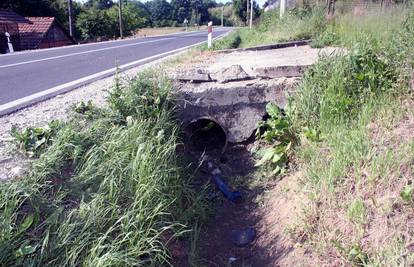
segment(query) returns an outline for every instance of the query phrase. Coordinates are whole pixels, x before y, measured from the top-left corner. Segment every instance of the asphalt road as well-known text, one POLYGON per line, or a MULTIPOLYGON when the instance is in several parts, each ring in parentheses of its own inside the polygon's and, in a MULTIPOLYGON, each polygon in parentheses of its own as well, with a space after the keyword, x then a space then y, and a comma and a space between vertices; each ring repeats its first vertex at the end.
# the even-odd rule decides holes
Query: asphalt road
MULTIPOLYGON (((67 84, 74 88, 80 81, 84 84, 92 78, 96 79, 102 76, 113 74, 113 67, 120 66, 126 68, 141 65, 174 52, 179 49, 205 41, 207 37, 207 31, 199 32, 189 32, 169 35, 105 42, 31 51, 4 55, 0 55, 0 109, 12 106, 16 103, 22 103, 29 99, 33 100, 36 96, 43 95, 55 88, 64 88, 67 84)), ((213 39, 231 30, 230 28, 214 28, 213 33, 213 39)))

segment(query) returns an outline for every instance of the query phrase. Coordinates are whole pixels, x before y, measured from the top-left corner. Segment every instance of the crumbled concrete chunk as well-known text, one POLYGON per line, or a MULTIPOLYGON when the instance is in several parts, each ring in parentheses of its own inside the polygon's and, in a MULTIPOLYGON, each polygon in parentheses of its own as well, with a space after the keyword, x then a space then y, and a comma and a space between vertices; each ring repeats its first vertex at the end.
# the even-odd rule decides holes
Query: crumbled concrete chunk
POLYGON ((189 70, 185 72, 178 74, 176 78, 177 80, 185 82, 190 82, 197 83, 204 82, 208 82, 212 81, 212 80, 209 74, 206 70, 198 69, 194 70, 189 70))
POLYGON ((231 66, 223 69, 215 74, 212 78, 216 80, 221 83, 225 83, 235 81, 240 81, 249 79, 250 77, 240 65, 233 65, 231 66))
POLYGON ((297 65, 293 66, 281 66, 267 67, 263 67, 255 68, 254 70, 257 74, 258 77, 265 78, 271 78, 292 77, 298 77, 302 75, 305 70, 308 66, 309 65, 297 65))

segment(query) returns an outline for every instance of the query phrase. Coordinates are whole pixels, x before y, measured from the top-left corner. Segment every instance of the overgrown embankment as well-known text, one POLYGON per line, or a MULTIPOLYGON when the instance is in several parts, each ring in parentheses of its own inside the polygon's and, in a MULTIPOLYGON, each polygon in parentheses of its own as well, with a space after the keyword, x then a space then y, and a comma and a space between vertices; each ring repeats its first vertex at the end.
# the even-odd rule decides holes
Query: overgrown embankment
POLYGON ((398 31, 401 24, 404 21, 408 6, 398 5, 387 9, 383 9, 378 5, 369 6, 369 8, 360 8, 356 11, 351 9, 343 11, 330 20, 326 19, 324 8, 312 7, 308 5, 300 6, 290 11, 281 19, 278 10, 271 10, 263 14, 251 31, 249 28, 241 28, 234 31, 226 38, 221 39, 213 43, 213 49, 216 50, 234 48, 241 48, 288 41, 301 40, 311 40, 311 45, 315 47, 320 47, 330 45, 351 47, 364 38, 368 38, 373 42, 383 42, 384 39, 390 39, 394 32, 398 31))
MULTIPOLYGON (((286 114, 278 117, 291 124, 289 128, 297 134, 298 145, 293 156, 302 171, 300 177, 295 176, 302 188, 300 192, 306 199, 303 210, 285 230, 298 247, 304 247, 310 255, 317 258, 317 263, 323 265, 377 266, 410 266, 414 264, 414 226, 411 222, 414 210, 413 185, 414 136, 412 132, 414 124, 412 108, 413 100, 410 86, 414 59, 414 13, 400 7, 376 14, 356 15, 349 14, 339 17, 326 25, 325 29, 316 36, 314 43, 344 45, 349 49, 346 54, 323 57, 319 62, 307 70, 297 88, 297 92, 292 98, 286 114)), ((278 145, 285 143, 286 135, 272 137, 278 145)), ((267 166, 279 167, 270 161, 267 166)))
MULTIPOLYGON (((80 104, 75 107, 75 115, 67 122, 54 122, 47 128, 31 128, 15 133, 21 149, 36 158, 25 178, 0 183, 0 266, 132 266, 165 265, 173 263, 169 249, 182 235, 188 235, 191 225, 204 216, 204 205, 190 184, 191 178, 180 166, 176 153, 176 147, 179 142, 178 125, 174 117, 170 96, 171 84, 159 73, 145 73, 126 83, 118 81, 108 100, 109 108, 99 109, 90 104, 80 104)), ((175 258, 179 260, 183 255, 180 248, 175 258)))

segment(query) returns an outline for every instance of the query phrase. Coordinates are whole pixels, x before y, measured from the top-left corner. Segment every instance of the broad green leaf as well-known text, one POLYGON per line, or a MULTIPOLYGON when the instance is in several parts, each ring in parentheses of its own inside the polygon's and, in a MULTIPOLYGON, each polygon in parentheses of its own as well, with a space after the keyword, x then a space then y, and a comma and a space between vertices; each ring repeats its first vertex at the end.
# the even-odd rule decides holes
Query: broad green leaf
POLYGON ((271 116, 273 118, 278 118, 280 113, 279 111, 279 107, 272 103, 268 103, 266 106, 266 110, 270 117, 271 116))
POLYGON ((35 214, 33 213, 27 216, 19 227, 18 234, 20 234, 24 232, 28 229, 30 228, 30 227, 33 223, 35 216, 35 214))
POLYGON ((20 247, 16 252, 16 257, 21 257, 31 254, 35 252, 37 248, 37 246, 34 246, 27 245, 20 247))
POLYGON ((412 200, 413 194, 413 188, 411 186, 407 185, 408 186, 405 186, 403 190, 400 193, 401 198, 406 202, 410 202, 412 200))
POLYGON ((283 156, 283 154, 281 153, 275 153, 272 158, 272 162, 275 163, 279 162, 282 158, 283 156))

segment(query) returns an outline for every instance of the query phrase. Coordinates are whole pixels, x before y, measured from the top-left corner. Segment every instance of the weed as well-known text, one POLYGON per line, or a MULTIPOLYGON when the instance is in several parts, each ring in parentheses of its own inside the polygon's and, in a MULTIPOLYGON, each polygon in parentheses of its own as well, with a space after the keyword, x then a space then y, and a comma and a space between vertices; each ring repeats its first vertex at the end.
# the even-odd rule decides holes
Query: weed
POLYGON ((348 207, 347 214, 349 219, 354 222, 357 223, 361 224, 365 221, 366 211, 363 201, 359 199, 357 199, 350 203, 350 204, 348 207))
POLYGON ((275 175, 283 172, 286 167, 288 156, 292 148, 292 145, 295 140, 295 137, 290 128, 290 122, 286 115, 283 114, 279 107, 269 102, 266 106, 266 110, 270 118, 258 124, 258 129, 256 132, 256 138, 262 138, 272 145, 259 151, 261 158, 256 164, 256 166, 268 166, 271 170, 270 174, 275 175), (262 134, 261 131, 265 131, 262 134))
POLYGON ((404 201, 408 203, 411 203, 413 199, 413 187, 409 185, 405 186, 403 190, 400 193, 400 195, 403 200, 404 201))
POLYGON ((91 115, 92 115, 95 109, 96 109, 92 102, 92 100, 90 100, 86 103, 83 101, 80 102, 74 105, 74 111, 77 113, 90 116, 91 115))
POLYGON ((11 130, 11 135, 16 143, 18 150, 30 157, 38 157, 52 144, 53 138, 61 127, 62 127, 62 123, 58 121, 52 121, 47 125, 43 127, 27 127, 20 130, 14 125, 11 130))

